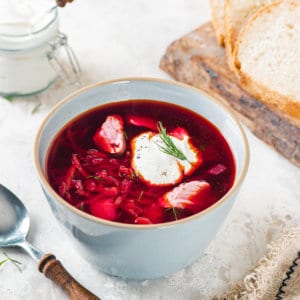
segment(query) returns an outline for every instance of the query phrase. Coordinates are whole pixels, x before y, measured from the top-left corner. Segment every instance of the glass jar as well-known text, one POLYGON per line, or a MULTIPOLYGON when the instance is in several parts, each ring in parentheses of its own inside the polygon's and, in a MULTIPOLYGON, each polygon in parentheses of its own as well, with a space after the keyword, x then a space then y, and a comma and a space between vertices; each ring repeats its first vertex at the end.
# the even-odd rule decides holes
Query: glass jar
POLYGON ((66 35, 59 32, 58 10, 54 8, 47 14, 47 18, 43 18, 43 22, 41 26, 35 26, 34 30, 29 31, 28 28, 18 28, 18 30, 9 30, 11 25, 3 26, 0 32, 0 95, 9 96, 22 96, 35 94, 45 90, 54 83, 61 74, 65 77, 68 75, 59 59, 59 55, 63 46, 66 50, 69 63, 74 74, 79 76, 79 65, 72 50, 69 48, 66 35))

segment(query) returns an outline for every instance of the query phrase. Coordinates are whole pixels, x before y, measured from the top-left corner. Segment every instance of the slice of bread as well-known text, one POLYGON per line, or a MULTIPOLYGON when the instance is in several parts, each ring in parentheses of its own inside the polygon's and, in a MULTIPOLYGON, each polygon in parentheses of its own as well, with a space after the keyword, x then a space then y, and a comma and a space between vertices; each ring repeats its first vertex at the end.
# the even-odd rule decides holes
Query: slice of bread
POLYGON ((211 12, 212 22, 217 39, 218 43, 222 46, 226 45, 225 44, 225 29, 224 12, 225 0, 210 0, 210 4, 211 12))
POLYGON ((236 40, 239 33, 241 29, 253 15, 256 12, 261 8, 275 1, 276 0, 225 0, 224 12, 225 34, 225 41, 226 53, 229 66, 231 70, 235 71, 234 66, 234 60, 233 56, 235 45, 236 40))
POLYGON ((234 63, 237 70, 241 86, 252 95, 269 105, 274 105, 282 111, 286 113, 300 121, 300 0, 285 0, 268 5, 258 11, 244 27, 240 33, 237 41, 234 56, 234 63))

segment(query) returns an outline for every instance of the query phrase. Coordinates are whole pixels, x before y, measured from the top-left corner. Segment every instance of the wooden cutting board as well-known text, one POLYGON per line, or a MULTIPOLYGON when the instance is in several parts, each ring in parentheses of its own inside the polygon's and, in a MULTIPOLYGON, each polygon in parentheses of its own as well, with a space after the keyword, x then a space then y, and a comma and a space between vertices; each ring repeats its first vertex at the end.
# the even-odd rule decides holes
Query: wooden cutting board
POLYGON ((243 123, 247 125, 252 132, 259 138, 272 147, 292 163, 300 167, 300 120, 288 116, 284 114, 275 107, 267 106, 257 99, 248 94, 240 88, 235 77, 230 71, 227 65, 224 48, 218 45, 211 23, 206 23, 190 33, 173 42, 167 49, 161 60, 160 65, 161 69, 168 73, 177 80, 201 89, 207 92, 227 105, 231 106, 243 123))

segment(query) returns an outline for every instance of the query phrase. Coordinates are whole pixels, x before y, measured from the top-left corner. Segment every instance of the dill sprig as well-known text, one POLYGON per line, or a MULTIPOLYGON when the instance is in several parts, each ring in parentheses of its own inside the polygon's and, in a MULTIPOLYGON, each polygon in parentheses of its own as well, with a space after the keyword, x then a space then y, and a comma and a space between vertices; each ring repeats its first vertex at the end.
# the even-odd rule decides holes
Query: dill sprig
POLYGON ((171 211, 175 220, 178 220, 179 218, 179 211, 175 208, 177 207, 169 207, 171 208, 166 208, 165 212, 169 212, 171 211))
POLYGON ((175 207, 174 208, 173 206, 172 211, 174 215, 175 220, 178 220, 178 213, 175 207))
POLYGON ((3 98, 10 102, 12 102, 13 98, 13 96, 9 95, 5 95, 7 96, 2 96, 3 98))
POLYGON ((139 197, 138 195, 138 200, 136 201, 140 201, 143 196, 144 192, 145 191, 141 191, 139 197))
POLYGON ((22 263, 14 259, 9 256, 4 252, 3 253, 6 257, 7 258, 1 261, 0 262, 0 267, 4 264, 9 261, 14 264, 17 269, 22 273, 22 271, 20 267, 20 266, 22 263))
POLYGON ((39 103, 32 109, 31 113, 34 114, 38 112, 42 104, 40 103, 39 103))
POLYGON ((162 141, 164 145, 164 146, 157 144, 160 150, 165 153, 175 157, 181 160, 186 160, 188 161, 187 157, 182 153, 182 151, 177 148, 171 138, 167 133, 165 126, 164 128, 161 121, 160 122, 159 120, 158 125, 159 136, 162 141))

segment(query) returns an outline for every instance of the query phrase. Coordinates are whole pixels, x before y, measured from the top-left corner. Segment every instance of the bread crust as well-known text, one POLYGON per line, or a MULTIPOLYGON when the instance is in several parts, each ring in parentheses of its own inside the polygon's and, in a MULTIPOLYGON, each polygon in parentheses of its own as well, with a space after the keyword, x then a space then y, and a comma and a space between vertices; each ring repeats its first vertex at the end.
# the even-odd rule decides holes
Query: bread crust
POLYGON ((225 46, 225 30, 224 11, 224 4, 225 0, 210 0, 211 15, 213 27, 217 38, 218 43, 223 47, 225 46))
POLYGON ((285 113, 289 115, 296 120, 293 122, 298 126, 300 126, 300 104, 296 101, 290 97, 281 94, 272 90, 266 86, 256 81, 245 73, 240 73, 239 82, 242 88, 255 98, 259 99, 266 105, 272 109, 275 107, 275 109, 285 113))
POLYGON ((236 42, 239 34, 243 27, 247 24, 249 19, 259 10, 266 5, 264 1, 279 1, 277 0, 247 0, 247 7, 238 7, 237 4, 241 3, 241 1, 235 0, 225 0, 224 11, 225 36, 225 42, 226 54, 229 67, 234 73, 237 73, 235 62, 234 53, 236 46, 236 42), (240 15, 236 14, 240 13, 240 15))
POLYGON ((230 15, 231 9, 230 11, 231 5, 231 0, 225 0, 224 11, 224 17, 225 35, 224 40, 226 53, 227 61, 229 67, 232 71, 236 72, 235 67, 233 54, 235 45, 234 37, 236 33, 231 23, 231 13, 230 15))
POLYGON ((242 29, 239 34, 234 51, 234 67, 237 71, 239 82, 242 88, 250 94, 255 97, 259 99, 267 105, 276 107, 280 110, 297 119, 297 124, 300 125, 300 100, 292 98, 277 91, 273 90, 269 87, 256 80, 248 74, 243 71, 243 62, 239 58, 239 54, 242 42, 244 37, 248 31, 252 29, 254 23, 263 15, 272 13, 274 9, 281 5, 290 5, 292 9, 300 6, 300 0, 285 0, 283 1, 277 1, 264 7, 257 11, 242 29))

